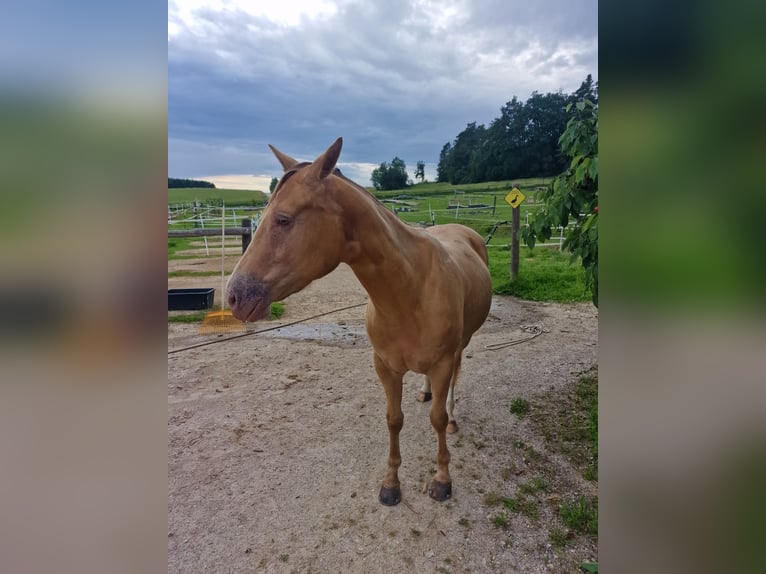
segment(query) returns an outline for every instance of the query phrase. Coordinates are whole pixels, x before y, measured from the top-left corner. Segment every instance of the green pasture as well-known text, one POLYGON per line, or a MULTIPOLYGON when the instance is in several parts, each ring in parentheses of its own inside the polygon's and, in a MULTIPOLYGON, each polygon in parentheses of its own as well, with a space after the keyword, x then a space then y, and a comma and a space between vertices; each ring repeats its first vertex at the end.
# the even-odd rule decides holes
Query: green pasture
MULTIPOLYGON (((174 237, 172 238, 168 238, 168 260, 177 259, 196 259, 201 256, 195 255, 184 255, 183 251, 195 248, 190 243, 201 238, 185 237, 174 237)), ((217 256, 220 256, 220 252, 217 252, 217 256)))
POLYGON ((453 184, 446 182, 436 182, 418 183, 410 187, 401 190, 383 191, 373 191, 378 198, 393 197, 401 194, 422 195, 431 195, 452 194, 456 191, 462 191, 469 193, 508 193, 515 183, 526 195, 526 190, 533 190, 539 186, 543 186, 550 182, 553 178, 527 178, 512 180, 466 184, 453 184))
POLYGON ((265 204, 267 200, 267 196, 263 191, 256 190, 221 189, 211 188, 174 188, 168 190, 168 206, 198 202, 202 204, 214 203, 219 205, 222 199, 227 207, 232 206, 252 206, 265 204))
MULTIPOLYGON (((512 208, 504 199, 515 184, 526 197, 520 208, 521 223, 525 223, 526 215, 538 209, 540 205, 537 199, 538 191, 547 183, 542 177, 509 181, 488 182, 476 184, 454 185, 447 183, 430 183, 418 184, 405 189, 385 192, 373 191, 374 195, 379 199, 402 220, 409 223, 438 224, 459 223, 472 228, 485 238, 496 222, 510 221, 512 216, 512 208)), ((509 233, 510 227, 505 232, 501 226, 496 234, 501 243, 508 243, 500 237, 509 233)), ((493 244, 498 241, 493 239, 493 244)))
POLYGON ((585 288, 585 277, 584 270, 577 260, 570 264, 570 254, 560 252, 557 248, 539 247, 532 249, 522 246, 520 250, 519 265, 519 274, 516 281, 510 283, 510 249, 506 247, 489 248, 489 265, 494 294, 511 295, 524 299, 536 301, 548 301, 566 303, 592 300, 590 290, 585 288))

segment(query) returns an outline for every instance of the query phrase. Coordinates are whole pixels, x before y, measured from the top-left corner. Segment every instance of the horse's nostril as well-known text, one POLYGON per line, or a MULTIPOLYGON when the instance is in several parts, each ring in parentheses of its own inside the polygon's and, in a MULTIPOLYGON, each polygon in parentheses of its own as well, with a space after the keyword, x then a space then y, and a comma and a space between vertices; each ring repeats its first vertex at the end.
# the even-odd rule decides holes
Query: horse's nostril
POLYGON ((231 292, 230 291, 227 295, 227 301, 230 308, 234 308, 237 302, 237 298, 235 293, 231 292))

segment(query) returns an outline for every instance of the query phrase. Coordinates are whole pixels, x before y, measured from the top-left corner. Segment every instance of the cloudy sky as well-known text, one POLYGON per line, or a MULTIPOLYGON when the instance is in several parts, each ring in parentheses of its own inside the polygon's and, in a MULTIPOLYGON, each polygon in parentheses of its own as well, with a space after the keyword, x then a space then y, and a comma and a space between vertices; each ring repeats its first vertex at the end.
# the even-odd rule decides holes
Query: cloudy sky
POLYGON ((426 177, 434 181, 440 150, 471 122, 487 125, 514 95, 525 101, 532 92, 574 91, 589 73, 598 80, 597 0, 168 0, 168 176, 208 179, 219 187, 268 189, 270 179, 282 172, 267 146, 268 142, 299 160, 312 160, 340 135, 345 139, 339 167, 356 182, 369 187, 371 171, 382 162, 402 157, 412 177, 417 161, 426 162, 426 177))

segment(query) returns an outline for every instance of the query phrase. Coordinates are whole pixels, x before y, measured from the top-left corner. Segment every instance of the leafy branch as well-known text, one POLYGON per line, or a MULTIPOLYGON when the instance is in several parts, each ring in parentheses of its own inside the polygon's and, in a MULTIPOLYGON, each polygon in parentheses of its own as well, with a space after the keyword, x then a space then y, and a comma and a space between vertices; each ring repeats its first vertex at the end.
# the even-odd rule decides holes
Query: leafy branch
POLYGON ((598 307, 598 108, 590 99, 583 99, 574 104, 566 105, 566 111, 571 114, 565 130, 558 141, 561 151, 571 159, 569 168, 557 177, 541 194, 542 208, 530 217, 529 226, 521 230, 521 237, 529 247, 533 248, 538 240, 548 240, 552 235, 551 229, 560 226, 567 229, 563 247, 572 254, 571 263, 580 258, 585 272, 586 285, 592 290, 594 304, 598 307))

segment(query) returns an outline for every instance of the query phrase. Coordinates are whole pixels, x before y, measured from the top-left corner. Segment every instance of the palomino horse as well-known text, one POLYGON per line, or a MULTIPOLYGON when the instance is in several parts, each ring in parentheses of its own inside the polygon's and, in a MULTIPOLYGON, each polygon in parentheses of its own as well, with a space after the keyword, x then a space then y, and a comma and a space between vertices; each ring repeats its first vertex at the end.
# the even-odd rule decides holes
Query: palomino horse
POLYGON ((403 377, 408 370, 427 376, 419 400, 433 399, 429 417, 438 437, 437 470, 429 489, 430 496, 439 502, 451 497, 450 459, 445 432, 458 430, 453 415, 453 390, 457 380, 463 350, 487 317, 491 302, 491 284, 486 247, 481 237, 470 228, 454 224, 437 226, 424 230, 406 225, 371 194, 345 177, 335 167, 343 144, 340 137, 312 163, 301 163, 270 146, 285 171, 269 202, 250 245, 238 263, 227 285, 227 299, 234 316, 244 321, 257 321, 268 315, 270 302, 285 298, 334 270, 340 262, 347 262, 369 295, 365 326, 374 351, 374 367, 384 387, 387 401, 387 420, 390 441, 387 471, 378 497, 383 504, 395 505, 402 499, 398 471, 401 462, 399 440, 404 417, 401 409, 403 377))

